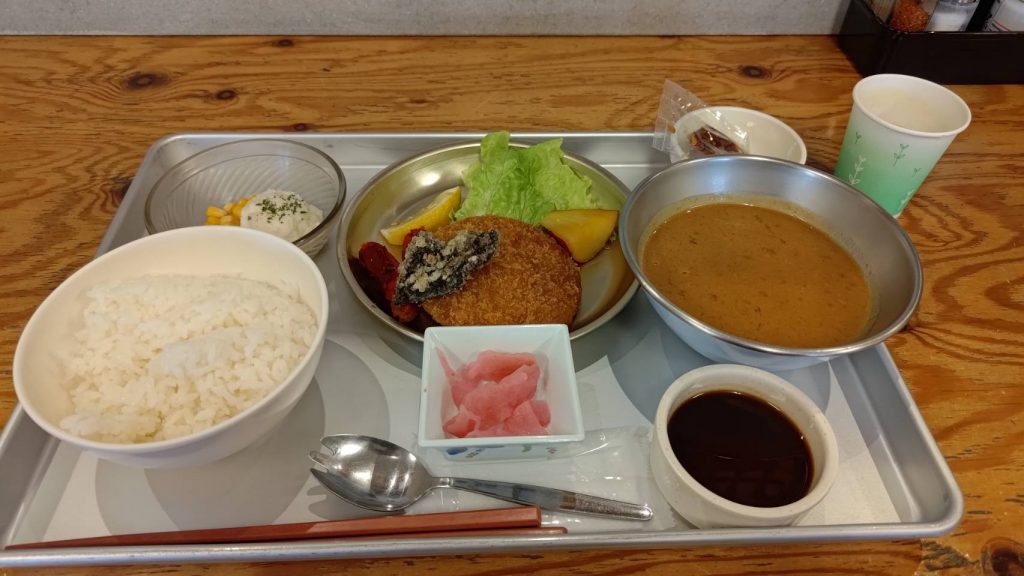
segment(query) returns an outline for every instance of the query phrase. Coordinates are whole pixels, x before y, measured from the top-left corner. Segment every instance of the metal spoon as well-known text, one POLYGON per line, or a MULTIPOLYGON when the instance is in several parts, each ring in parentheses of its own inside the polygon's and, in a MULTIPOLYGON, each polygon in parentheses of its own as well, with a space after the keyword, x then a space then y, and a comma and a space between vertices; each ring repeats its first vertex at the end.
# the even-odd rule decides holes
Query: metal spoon
POLYGON ((401 510, 411 505, 432 489, 444 487, 469 491, 520 504, 535 505, 545 509, 637 520, 650 520, 654 514, 649 507, 550 488, 505 482, 432 476, 410 451, 384 440, 360 435, 333 435, 322 438, 321 443, 331 454, 311 451, 309 457, 328 472, 312 468, 311 472, 324 487, 340 498, 360 507, 376 511, 389 512, 401 510))

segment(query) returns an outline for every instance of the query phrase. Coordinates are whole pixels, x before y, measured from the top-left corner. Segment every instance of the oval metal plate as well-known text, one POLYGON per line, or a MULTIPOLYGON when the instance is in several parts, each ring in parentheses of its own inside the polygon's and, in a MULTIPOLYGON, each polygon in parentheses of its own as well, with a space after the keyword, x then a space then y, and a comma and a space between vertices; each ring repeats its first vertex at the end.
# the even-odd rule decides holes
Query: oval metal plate
MULTIPOLYGON (((369 181, 347 205, 338 230, 337 256, 343 275, 359 301, 376 317, 395 330, 422 342, 422 332, 398 322, 376 305, 364 292, 353 275, 349 259, 356 258, 360 245, 372 241, 386 244, 378 231, 409 216, 428 203, 439 193, 462 184, 462 172, 479 159, 480 141, 454 143, 431 150, 389 166, 369 181)), ((580 308, 570 331, 570 338, 576 338, 594 330, 612 318, 626 305, 639 286, 626 262, 618 242, 613 240, 598 256, 581 267, 582 296, 580 308)), ((592 180, 592 192, 601 206, 617 209, 621 208, 629 191, 623 183, 603 168, 581 157, 565 153, 565 161, 575 172, 592 180)), ((398 256, 397 247, 389 247, 398 256)), ((511 146, 527 146, 512 142, 511 146)))

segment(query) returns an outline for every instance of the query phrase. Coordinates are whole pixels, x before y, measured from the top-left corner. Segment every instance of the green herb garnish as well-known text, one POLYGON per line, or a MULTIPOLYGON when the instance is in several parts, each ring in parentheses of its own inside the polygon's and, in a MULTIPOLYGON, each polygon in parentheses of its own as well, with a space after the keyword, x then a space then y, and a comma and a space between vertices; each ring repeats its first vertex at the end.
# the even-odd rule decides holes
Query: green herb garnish
POLYGON ((290 194, 283 199, 279 204, 271 199, 262 199, 257 205, 262 213, 269 215, 268 220, 275 216, 281 221, 286 215, 304 214, 308 212, 305 209, 305 204, 299 196, 294 194, 290 194))

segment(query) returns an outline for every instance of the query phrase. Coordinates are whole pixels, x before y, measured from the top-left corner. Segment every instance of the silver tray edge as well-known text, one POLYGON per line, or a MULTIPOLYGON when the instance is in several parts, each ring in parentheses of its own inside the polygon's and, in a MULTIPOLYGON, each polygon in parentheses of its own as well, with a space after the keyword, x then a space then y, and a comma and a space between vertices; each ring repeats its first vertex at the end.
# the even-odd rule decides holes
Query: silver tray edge
MULTIPOLYGON (((876 353, 887 372, 897 397, 923 440, 930 464, 934 465, 946 497, 946 506, 940 517, 924 522, 792 527, 759 529, 692 530, 676 532, 629 532, 550 536, 376 539, 355 541, 337 540, 175 546, 91 547, 29 551, 0 551, 0 567, 29 567, 52 566, 286 561, 401 557, 479 553, 513 553, 540 549, 563 550, 602 548, 666 548, 684 546, 747 545, 775 543, 807 543, 915 539, 943 535, 957 526, 964 512, 963 495, 885 345, 880 345, 849 358, 855 367, 860 359, 876 353)), ((216 132, 173 133, 154 142, 146 152, 125 198, 141 193, 139 176, 164 146, 179 139, 240 139, 275 135, 301 141, 307 137, 326 138, 331 137, 397 139, 424 137, 453 140, 480 137, 487 132, 349 132, 341 134, 253 132, 237 133, 216 132)), ((18 437, 24 434, 45 436, 17 403, 0 437, 0 469, 9 470, 9 455, 18 437)), ((518 132, 525 139, 554 137, 593 138, 651 137, 650 132, 518 132)), ((53 450, 52 439, 42 438, 44 449, 36 452, 41 458, 26 476, 25 470, 19 473, 22 504, 35 483, 32 479, 45 470, 44 464, 53 450)), ((115 247, 117 233, 126 218, 126 211, 119 207, 97 249, 97 256, 115 247)), ((12 517, 0 497, 0 520, 9 520, 10 524, 3 527, 3 535, 16 526, 17 513, 12 517)))

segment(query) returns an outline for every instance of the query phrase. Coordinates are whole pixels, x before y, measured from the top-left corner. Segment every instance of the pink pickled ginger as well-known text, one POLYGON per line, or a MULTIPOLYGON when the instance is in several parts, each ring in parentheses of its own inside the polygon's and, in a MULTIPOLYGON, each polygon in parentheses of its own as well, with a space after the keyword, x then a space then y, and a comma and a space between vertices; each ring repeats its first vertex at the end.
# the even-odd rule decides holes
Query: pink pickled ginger
POLYGON ((533 354, 518 354, 489 351, 481 352, 474 361, 467 364, 457 371, 452 368, 443 354, 439 351, 439 358, 447 378, 454 403, 459 409, 458 413, 443 424, 444 432, 457 437, 477 437, 543 435, 547 434, 546 426, 550 423, 550 408, 545 401, 535 399, 541 371, 533 354))

